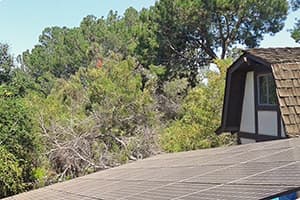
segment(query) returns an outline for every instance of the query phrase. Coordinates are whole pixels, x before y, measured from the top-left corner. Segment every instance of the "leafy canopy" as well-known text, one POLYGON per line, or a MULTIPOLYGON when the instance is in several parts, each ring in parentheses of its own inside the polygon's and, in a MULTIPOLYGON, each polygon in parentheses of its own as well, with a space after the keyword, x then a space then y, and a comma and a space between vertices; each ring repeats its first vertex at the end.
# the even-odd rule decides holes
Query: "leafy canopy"
POLYGON ((237 44, 240 44, 250 48, 258 46, 263 38, 264 34, 274 34, 282 30, 288 11, 288 1, 284 0, 268 0, 264 1, 256 0, 213 0, 209 1, 197 0, 161 0, 157 2, 152 10, 158 27, 157 32, 159 39, 159 63, 168 66, 168 76, 173 76, 185 72, 190 81, 195 84, 199 69, 214 59, 219 57, 222 59, 226 57, 231 49, 237 44))
POLYGON ((231 58, 226 60, 214 60, 218 68, 218 72, 214 71, 208 71, 207 78, 207 84, 202 84, 191 90, 184 100, 180 114, 178 119, 170 123, 170 125, 163 131, 160 139, 162 147, 165 151, 172 152, 192 150, 203 148, 209 148, 232 143, 232 138, 227 136, 216 136, 215 131, 220 124, 224 91, 226 71, 227 68, 232 62, 231 58))
POLYGON ((21 169, 15 156, 8 151, 2 146, 0 146, 0 198, 3 198, 23 191, 24 187, 22 183, 22 169, 21 169))
POLYGON ((291 33, 292 38, 298 43, 300 43, 300 20, 298 20, 295 25, 291 33))
POLYGON ((4 44, 0 43, 0 85, 8 82, 11 81, 12 75, 12 69, 14 65, 13 62, 13 58, 9 53, 9 46, 6 44, 4 44))

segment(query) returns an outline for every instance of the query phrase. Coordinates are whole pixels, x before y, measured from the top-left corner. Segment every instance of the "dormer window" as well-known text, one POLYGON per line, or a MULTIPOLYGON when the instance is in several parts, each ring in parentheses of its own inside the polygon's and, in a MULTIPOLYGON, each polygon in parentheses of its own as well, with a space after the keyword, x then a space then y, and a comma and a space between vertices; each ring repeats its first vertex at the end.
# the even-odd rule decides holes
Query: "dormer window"
POLYGON ((261 74, 263 75, 258 75, 258 104, 261 105, 276 105, 276 92, 274 79, 272 75, 270 74, 261 74))

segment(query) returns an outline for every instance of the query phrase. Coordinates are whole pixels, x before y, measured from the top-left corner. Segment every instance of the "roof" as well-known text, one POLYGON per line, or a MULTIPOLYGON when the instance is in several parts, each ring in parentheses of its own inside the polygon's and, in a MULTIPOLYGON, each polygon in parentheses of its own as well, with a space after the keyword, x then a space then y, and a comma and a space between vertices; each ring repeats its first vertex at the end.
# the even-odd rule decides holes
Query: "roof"
POLYGON ((275 196, 300 189, 300 139, 297 138, 268 142, 195 151, 170 154, 164 154, 118 167, 95 173, 68 181, 32 191, 24 193, 6 199, 8 200, 55 199, 89 200, 112 199, 148 200, 153 199, 163 200, 198 199, 208 200, 217 199, 228 200, 243 199, 252 200, 273 198, 275 196))
POLYGON ((288 48, 256 48, 243 51, 254 56, 261 59, 270 64, 287 63, 295 63, 300 62, 300 47, 296 47, 292 48, 286 47, 288 48))
POLYGON ((285 127, 287 134, 291 137, 300 136, 300 48, 269 48, 253 49, 246 51, 246 54, 249 54, 270 64, 272 69, 273 75, 275 80, 277 95, 282 117, 285 127))
POLYGON ((218 134, 226 131, 237 132, 239 129, 242 105, 242 96, 236 99, 236 94, 243 92, 243 84, 241 84, 245 78, 245 73, 243 77, 239 74, 232 78, 228 78, 235 71, 246 66, 248 68, 254 65, 261 65, 265 66, 272 71, 275 82, 279 105, 282 119, 286 134, 290 137, 300 137, 300 47, 295 47, 293 48, 258 48, 246 50, 242 56, 234 62, 228 70, 228 75, 227 77, 223 111, 222 118, 222 125, 217 131, 218 134), (228 98, 225 98, 227 94, 228 98), (234 87, 233 89, 229 87, 234 87), (228 82, 232 81, 232 83, 228 82))
POLYGON ((272 69, 275 80, 276 85, 276 89, 281 112, 281 115, 284 122, 287 134, 291 137, 295 137, 300 135, 300 62, 298 63, 286 63, 276 64, 272 65, 272 69))

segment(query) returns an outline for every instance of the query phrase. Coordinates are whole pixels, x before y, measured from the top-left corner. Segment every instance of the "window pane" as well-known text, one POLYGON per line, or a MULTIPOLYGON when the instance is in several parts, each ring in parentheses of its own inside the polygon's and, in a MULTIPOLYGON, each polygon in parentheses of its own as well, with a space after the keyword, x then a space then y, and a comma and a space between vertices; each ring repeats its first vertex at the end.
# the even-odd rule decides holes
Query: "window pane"
POLYGON ((273 78, 270 74, 270 76, 268 76, 269 85, 268 83, 269 89, 269 104, 275 105, 276 103, 276 92, 275 83, 273 78))
POLYGON ((259 86, 259 104, 268 104, 267 89, 267 77, 265 76, 259 76, 259 82, 258 80, 259 84, 258 82, 259 86))

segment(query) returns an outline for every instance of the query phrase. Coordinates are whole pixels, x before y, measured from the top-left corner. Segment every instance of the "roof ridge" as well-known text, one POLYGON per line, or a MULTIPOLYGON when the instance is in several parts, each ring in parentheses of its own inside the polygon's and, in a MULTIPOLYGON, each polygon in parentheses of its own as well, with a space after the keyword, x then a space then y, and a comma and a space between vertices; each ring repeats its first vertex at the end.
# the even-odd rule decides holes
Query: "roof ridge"
POLYGON ((300 47, 280 47, 278 48, 272 47, 270 48, 256 48, 245 50, 243 50, 244 54, 248 54, 256 57, 266 61, 271 64, 280 63, 296 63, 300 62, 300 47))
POLYGON ((299 47, 262 47, 252 48, 241 50, 245 52, 246 52, 254 50, 262 50, 277 49, 300 49, 300 45, 299 47))

